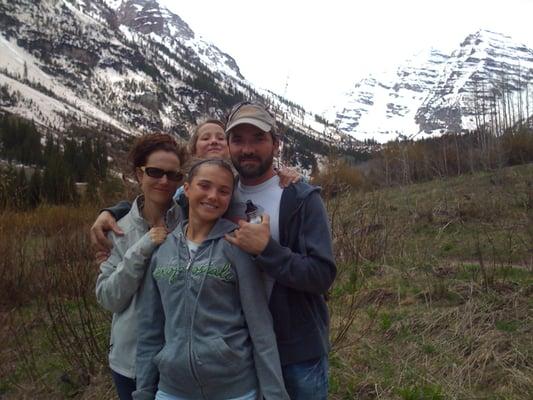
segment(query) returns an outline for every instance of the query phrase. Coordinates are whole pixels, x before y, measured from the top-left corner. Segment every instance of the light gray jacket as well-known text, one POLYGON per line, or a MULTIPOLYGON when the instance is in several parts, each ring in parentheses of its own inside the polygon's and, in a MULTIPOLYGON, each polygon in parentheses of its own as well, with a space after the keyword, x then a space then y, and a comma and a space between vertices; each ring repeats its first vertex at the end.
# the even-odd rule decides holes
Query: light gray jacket
MULTIPOLYGON (((148 233, 149 227, 139 211, 139 206, 142 202, 142 196, 138 196, 135 200, 131 209, 128 214, 118 221, 118 225, 124 232, 124 236, 118 236, 110 231, 109 238, 113 244, 112 252, 109 258, 99 266, 101 271, 97 279, 96 288, 96 295, 98 303, 113 313, 110 343, 109 363, 112 370, 129 378, 135 378, 135 364, 137 336, 137 292, 142 283, 146 269, 153 252, 157 246, 152 241, 148 233)), ((172 206, 166 213, 165 221, 167 226, 170 230, 174 229, 181 218, 181 208, 174 202, 172 206)))
POLYGON ((277 346, 267 299, 267 295, 260 271, 249 256, 224 239, 224 235, 234 230, 236 225, 225 219, 220 219, 194 254, 190 255, 185 235, 183 222, 165 241, 154 254, 140 292, 139 303, 139 331, 137 361, 137 391, 132 395, 135 400, 153 399, 158 388, 174 396, 192 399, 220 400, 238 397, 257 388, 266 400, 289 400, 284 386, 277 346))

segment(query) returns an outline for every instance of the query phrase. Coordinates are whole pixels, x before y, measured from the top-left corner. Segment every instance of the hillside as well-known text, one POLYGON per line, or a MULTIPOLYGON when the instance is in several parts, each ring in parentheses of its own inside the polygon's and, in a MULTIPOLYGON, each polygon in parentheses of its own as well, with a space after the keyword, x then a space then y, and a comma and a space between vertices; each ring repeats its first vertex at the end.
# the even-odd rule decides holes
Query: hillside
POLYGON ((424 138, 482 128, 489 129, 498 135, 509 127, 532 116, 533 112, 532 84, 533 80, 533 50, 503 34, 485 30, 481 30, 468 36, 449 54, 436 49, 420 52, 397 67, 389 66, 383 72, 376 72, 356 82, 336 108, 336 121, 341 131, 348 133, 359 140, 372 139, 382 143, 400 138, 424 138))
POLYGON ((276 94, 257 89, 243 77, 234 59, 193 32, 186 22, 154 0, 95 1, 73 0, 16 1, 0 2, 0 111, 15 114, 34 121, 39 127, 54 130, 59 136, 73 125, 115 132, 108 137, 110 142, 127 135, 136 135, 143 132, 166 131, 186 139, 195 123, 207 116, 223 117, 230 106, 242 100, 254 100, 268 105, 287 132, 286 145, 293 150, 290 162, 309 169, 326 153, 324 149, 331 145, 350 153, 358 143, 346 135, 336 133, 333 127, 325 124, 299 106, 276 94), (314 146, 301 145, 300 136, 314 146))
MULTIPOLYGON (((431 400, 471 398, 525 400, 533 390, 532 308, 533 304, 533 164, 365 193, 355 191, 325 200, 331 222, 339 274, 330 295, 332 353, 330 357, 330 396, 331 400, 352 399, 420 399, 431 400)), ((107 342, 110 316, 96 305, 93 287, 97 272, 88 246, 87 229, 100 204, 87 204, 81 207, 42 207, 31 213, 4 213, 0 221, 0 233, 4 239, 0 244, 0 340, 5 344, 0 351, 0 394, 3 399, 37 398, 42 399, 92 399, 113 398, 114 394, 106 366, 107 342)), ((107 197, 105 205, 115 200, 107 197)))
POLYGON ((354 193, 327 200, 327 206, 333 221, 339 275, 332 293, 333 354, 331 358, 331 399, 432 399, 529 399, 533 389, 533 348, 530 338, 533 327, 532 307, 533 303, 533 163, 528 165, 366 193, 354 193))

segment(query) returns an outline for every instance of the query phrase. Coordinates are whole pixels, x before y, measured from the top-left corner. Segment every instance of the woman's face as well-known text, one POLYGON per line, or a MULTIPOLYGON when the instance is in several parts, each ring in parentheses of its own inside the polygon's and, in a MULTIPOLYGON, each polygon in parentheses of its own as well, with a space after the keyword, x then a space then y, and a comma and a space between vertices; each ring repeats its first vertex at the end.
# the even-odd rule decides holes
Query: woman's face
POLYGON ((184 190, 189 202, 189 219, 207 223, 216 221, 219 218, 227 211, 232 197, 234 180, 232 173, 226 169, 217 165, 204 164, 199 167, 191 182, 184 183, 184 190))
POLYGON ((176 180, 171 179, 165 174, 159 178, 148 175, 150 174, 154 175, 152 171, 161 172, 160 170, 171 172, 176 172, 180 170, 180 163, 178 157, 175 153, 163 150, 157 150, 150 154, 147 159, 146 164, 144 167, 144 172, 139 168, 137 168, 137 178, 139 182, 141 190, 144 195, 146 204, 151 203, 162 206, 167 206, 179 185, 182 183, 182 179, 176 180))
POLYGON ((225 136, 224 129, 220 126, 214 123, 207 123, 200 127, 198 131, 198 139, 195 148, 195 156, 201 158, 229 158, 229 152, 225 136))

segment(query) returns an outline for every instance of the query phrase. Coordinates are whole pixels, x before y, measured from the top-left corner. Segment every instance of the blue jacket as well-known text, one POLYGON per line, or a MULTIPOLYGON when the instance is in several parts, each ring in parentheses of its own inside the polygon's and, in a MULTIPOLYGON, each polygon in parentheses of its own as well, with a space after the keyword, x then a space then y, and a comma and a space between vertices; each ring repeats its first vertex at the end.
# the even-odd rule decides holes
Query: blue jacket
POLYGON ((336 275, 336 267, 333 255, 331 236, 327 213, 319 193, 319 188, 303 182, 299 182, 284 189, 281 199, 279 221, 279 243, 271 238, 265 250, 255 259, 268 275, 275 279, 269 305, 273 318, 281 364, 285 365, 301 362, 325 355, 329 352, 329 315, 324 296, 332 284, 336 275))

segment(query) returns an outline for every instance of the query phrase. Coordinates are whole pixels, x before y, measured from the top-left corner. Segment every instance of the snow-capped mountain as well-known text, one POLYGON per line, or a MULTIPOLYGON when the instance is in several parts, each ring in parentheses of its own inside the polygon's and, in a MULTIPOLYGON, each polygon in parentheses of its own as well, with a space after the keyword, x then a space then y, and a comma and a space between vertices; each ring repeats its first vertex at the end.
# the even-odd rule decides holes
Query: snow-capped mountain
POLYGON ((206 116, 222 116, 230 106, 243 99, 260 101, 268 105, 291 134, 287 135, 286 145, 296 148, 290 153, 308 160, 316 153, 295 139, 299 134, 327 149, 327 144, 349 148, 353 141, 349 136, 335 133, 331 126, 326 126, 301 107, 273 93, 256 88, 242 76, 234 59, 194 33, 180 17, 159 4, 156 0, 12 0, 0 2, 0 109, 34 120, 38 125, 61 131, 73 124, 85 126, 111 127, 117 136, 136 134, 145 131, 169 131, 186 138, 191 127, 206 116))
MULTIPOLYGON (((450 56, 434 49, 426 53, 421 53, 409 60, 392 72, 387 72, 361 79, 347 95, 336 112, 336 121, 340 129, 360 140, 371 139, 384 142, 401 137, 425 137, 450 132, 459 132, 494 123, 495 118, 502 118, 497 111, 498 103, 505 93, 507 103, 519 106, 531 92, 527 90, 527 84, 533 81, 533 50, 515 42, 505 35, 483 30, 468 36, 450 56)), ((527 118, 526 111, 522 106, 520 118, 527 118)))
POLYGON ((150 36, 155 40, 166 45, 169 49, 178 50, 184 47, 194 50, 187 55, 196 58, 214 71, 219 71, 236 78, 244 79, 235 60, 230 56, 211 43, 206 42, 203 38, 195 34, 187 24, 178 16, 159 4, 157 0, 129 0, 125 1, 108 1, 108 4, 116 10, 119 25, 127 26, 132 30, 150 36))

